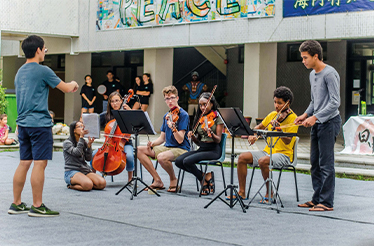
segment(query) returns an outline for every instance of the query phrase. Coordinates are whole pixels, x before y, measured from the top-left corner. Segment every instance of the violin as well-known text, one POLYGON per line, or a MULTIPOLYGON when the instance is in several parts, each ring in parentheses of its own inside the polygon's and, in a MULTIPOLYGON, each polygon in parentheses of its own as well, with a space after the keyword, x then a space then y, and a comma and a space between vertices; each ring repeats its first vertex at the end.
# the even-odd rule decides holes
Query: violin
POLYGON ((271 122, 272 126, 272 130, 275 130, 280 131, 281 127, 280 129, 280 124, 288 115, 291 111, 291 109, 289 108, 287 108, 276 115, 275 119, 271 122))
MULTIPOLYGON (((209 130, 214 124, 214 120, 217 116, 217 113, 213 111, 210 112, 210 113, 202 117, 199 122, 201 125, 202 129, 208 128, 209 130)), ((210 131, 207 131, 209 137, 212 137, 212 135, 210 131)))
POLYGON ((169 112, 166 117, 168 122, 170 122, 174 123, 172 129, 173 133, 178 131, 176 127, 176 122, 178 121, 179 117, 179 115, 180 111, 178 107, 177 106, 175 107, 169 111, 169 112))
MULTIPOLYGON (((116 175, 120 173, 125 169, 126 165, 126 155, 124 151, 124 147, 127 141, 131 138, 131 134, 123 134, 117 124, 116 120, 114 119, 107 123, 104 130, 105 136, 105 141, 102 147, 98 149, 98 151, 93 159, 92 165, 94 169, 103 173, 106 175, 116 175)), ((124 98, 123 105, 129 102, 134 92, 131 88, 128 94, 124 98)))
MULTIPOLYGON (((205 108, 201 115, 200 116, 200 117, 193 129, 192 134, 193 135, 194 135, 197 129, 199 124, 200 124, 200 120, 204 117, 203 116, 205 113, 206 108, 205 108)), ((208 100, 207 105, 209 104, 212 97, 217 87, 217 86, 216 84, 213 88, 213 89, 208 100)))

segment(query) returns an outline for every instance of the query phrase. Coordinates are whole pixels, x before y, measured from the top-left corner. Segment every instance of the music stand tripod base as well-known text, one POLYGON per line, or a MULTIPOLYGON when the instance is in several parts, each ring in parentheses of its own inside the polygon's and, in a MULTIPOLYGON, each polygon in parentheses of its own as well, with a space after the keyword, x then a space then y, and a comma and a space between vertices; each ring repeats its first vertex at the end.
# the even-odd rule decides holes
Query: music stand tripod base
POLYGON ((134 170, 132 179, 121 188, 115 195, 117 195, 121 192, 126 188, 131 194, 130 200, 133 200, 133 197, 144 191, 147 188, 153 192, 156 196, 160 197, 160 194, 145 183, 141 178, 137 177, 137 154, 138 138, 139 132, 143 131, 147 131, 150 127, 150 122, 146 118, 144 112, 140 110, 131 110, 127 111, 127 110, 122 111, 112 110, 113 114, 117 121, 120 128, 122 132, 130 133, 135 135, 134 158, 134 170), (137 186, 138 182, 142 183, 145 187, 138 192, 137 186), (131 184, 133 184, 132 191, 127 187, 131 184))

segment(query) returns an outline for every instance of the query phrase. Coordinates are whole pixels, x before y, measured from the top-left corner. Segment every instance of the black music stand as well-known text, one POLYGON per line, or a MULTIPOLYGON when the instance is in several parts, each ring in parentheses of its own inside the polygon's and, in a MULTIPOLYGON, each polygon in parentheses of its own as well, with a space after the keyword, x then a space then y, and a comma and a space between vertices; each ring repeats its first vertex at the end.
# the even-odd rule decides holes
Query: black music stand
POLYGON ((280 212, 278 204, 278 200, 280 203, 282 208, 284 207, 277 189, 275 184, 273 180, 273 176, 272 171, 273 167, 272 154, 272 150, 275 145, 281 137, 293 137, 297 136, 297 133, 290 133, 279 131, 256 130, 258 129, 254 130, 257 134, 263 136, 264 140, 270 149, 269 157, 270 155, 269 172, 269 177, 267 178, 259 189, 253 197, 246 206, 247 209, 257 195, 259 193, 263 200, 264 198, 261 194, 260 192, 263 187, 268 183, 269 189, 268 200, 268 204, 271 205, 272 203, 276 203, 277 209, 276 209, 278 214, 280 212), (271 198, 272 189, 274 189, 274 198, 271 198), (273 143, 273 138, 274 138, 277 137, 276 141, 274 142, 273 143), (268 138, 270 138, 270 141, 268 141, 268 138))
POLYGON ((237 188, 238 186, 233 184, 234 162, 236 155, 234 152, 235 147, 234 142, 235 136, 247 135, 247 136, 255 134, 250 128, 242 113, 239 108, 220 108, 218 109, 221 119, 222 119, 232 138, 231 166, 231 171, 230 184, 226 186, 227 187, 203 208, 206 208, 216 200, 219 199, 231 208, 235 206, 238 201, 244 213, 246 213, 245 206, 241 198, 238 193, 237 188), (220 196, 228 190, 230 188, 230 200, 229 204, 226 200, 223 200, 220 196), (234 201, 233 196, 234 191, 236 196, 236 201, 234 201))
POLYGON ((151 134, 155 135, 156 133, 154 130, 147 113, 140 110, 112 110, 112 112, 122 133, 135 134, 134 159, 134 166, 135 166, 133 175, 132 179, 119 190, 116 194, 117 196, 125 187, 131 194, 131 201, 135 195, 136 196, 147 188, 154 192, 157 196, 161 196, 159 194, 144 182, 141 178, 137 177, 137 154, 138 138, 138 134, 151 134), (142 183, 145 187, 138 192, 137 189, 137 183, 138 181, 142 183), (128 187, 132 182, 133 186, 133 190, 132 188, 132 192, 128 187))

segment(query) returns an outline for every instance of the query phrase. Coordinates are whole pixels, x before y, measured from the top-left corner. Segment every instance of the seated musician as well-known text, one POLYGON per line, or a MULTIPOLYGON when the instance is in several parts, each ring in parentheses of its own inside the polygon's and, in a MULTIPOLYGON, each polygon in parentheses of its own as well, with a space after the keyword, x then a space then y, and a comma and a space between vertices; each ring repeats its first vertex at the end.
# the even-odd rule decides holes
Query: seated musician
MULTIPOLYGON (((128 105, 123 103, 123 99, 121 95, 118 91, 114 91, 109 95, 107 109, 105 117, 105 125, 112 120, 115 119, 112 113, 112 110, 121 110, 119 109, 131 110, 131 109, 128 105)), ((126 169, 128 173, 128 181, 131 181, 133 175, 134 167, 134 150, 133 145, 131 140, 129 140, 125 142, 124 151, 126 155, 126 169)), ((93 154, 94 156, 97 152, 97 151, 96 149, 93 154)))
MULTIPOLYGON (((297 133, 298 127, 293 124, 293 123, 297 116, 290 108, 293 100, 293 93, 289 88, 282 86, 276 89, 273 95, 275 111, 269 113, 261 123, 254 128, 257 129, 275 130, 274 127, 277 126, 284 132, 297 133)), ((239 190, 238 192, 242 199, 246 199, 245 189, 247 173, 247 164, 254 166, 259 166, 261 170, 264 181, 269 177, 270 149, 267 145, 263 151, 251 151, 240 154, 238 161, 237 168, 239 184, 239 190)), ((284 138, 280 138, 273 148, 272 153, 273 167, 278 168, 291 163, 293 159, 293 148, 295 140, 295 137, 286 137, 284 138)), ((248 141, 252 146, 258 138, 257 138, 256 134, 253 136, 249 136, 248 141)), ((267 189, 264 199, 259 202, 262 203, 266 203, 269 201, 268 196, 268 191, 267 189)), ((268 189, 268 185, 265 186, 268 189)))
POLYGON ((161 127, 161 134, 154 142, 148 142, 147 146, 140 146, 138 149, 138 158, 143 166, 144 166, 153 177, 154 181, 150 186, 153 189, 164 189, 164 185, 160 177, 154 167, 149 157, 156 158, 162 167, 170 176, 170 183, 168 192, 177 192, 176 188, 178 182, 173 169, 172 161, 189 150, 190 146, 186 133, 189 129, 189 118, 188 113, 179 106, 178 103, 179 98, 177 89, 173 86, 167 86, 162 90, 165 102, 170 110, 174 112, 179 109, 179 113, 176 122, 170 120, 169 112, 166 113, 163 118, 163 123, 161 127), (164 142, 166 145, 161 146, 164 142))
POLYGON ((70 125, 70 137, 64 141, 63 146, 63 154, 65 161, 65 180, 68 188, 77 190, 82 191, 89 191, 93 189, 103 190, 106 186, 106 182, 105 179, 94 173, 90 167, 86 162, 92 160, 92 148, 91 148, 94 138, 88 138, 88 143, 84 140, 83 136, 89 132, 84 130, 84 126, 82 122, 73 121, 70 125))
POLYGON ((219 106, 214 96, 213 95, 208 104, 208 101, 211 93, 205 92, 200 95, 198 103, 199 103, 199 107, 195 116, 193 127, 199 124, 195 134, 192 134, 192 131, 188 132, 188 137, 193 139, 191 140, 201 147, 197 150, 188 152, 178 157, 175 162, 176 166, 186 171, 192 173, 201 183, 202 187, 202 195, 207 195, 215 192, 214 173, 212 172, 205 174, 205 180, 203 180, 204 174, 196 165, 199 161, 206 160, 219 159, 222 152, 220 145, 223 127, 223 122, 217 114, 217 109, 219 106), (204 111, 204 115, 200 118, 200 117, 204 111))

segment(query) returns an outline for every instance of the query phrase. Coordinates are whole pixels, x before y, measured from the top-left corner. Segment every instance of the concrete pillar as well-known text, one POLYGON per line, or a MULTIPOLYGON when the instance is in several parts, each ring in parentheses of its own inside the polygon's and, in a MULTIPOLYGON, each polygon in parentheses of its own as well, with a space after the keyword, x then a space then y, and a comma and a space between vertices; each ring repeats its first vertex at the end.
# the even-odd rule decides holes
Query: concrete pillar
POLYGON ((7 92, 10 93, 15 93, 15 89, 14 82, 15 76, 19 68, 26 62, 26 58, 19 58, 16 56, 5 56, 7 57, 3 57, 3 78, 2 87, 7 88, 7 92))
POLYGON ((173 48, 169 48, 165 49, 144 49, 144 73, 150 73, 154 86, 154 93, 151 97, 149 107, 147 111, 153 124, 156 131, 159 132, 162 124, 162 118, 164 114, 168 111, 168 108, 164 101, 162 93, 162 89, 167 86, 172 85, 173 71, 173 48))
POLYGON ((80 119, 81 105, 81 97, 79 93, 81 88, 85 83, 84 76, 91 73, 91 53, 81 53, 78 55, 66 55, 65 79, 67 83, 74 80, 78 83, 80 87, 77 92, 73 93, 66 93, 65 96, 64 122, 69 125, 72 121, 80 119))
POLYGON ((252 116, 252 127, 256 125, 255 118, 264 118, 269 113, 274 110, 273 101, 273 93, 276 87, 277 43, 266 43, 262 44, 256 43, 254 44, 245 44, 244 51, 244 85, 243 96, 244 100, 243 105, 243 116, 252 116))

